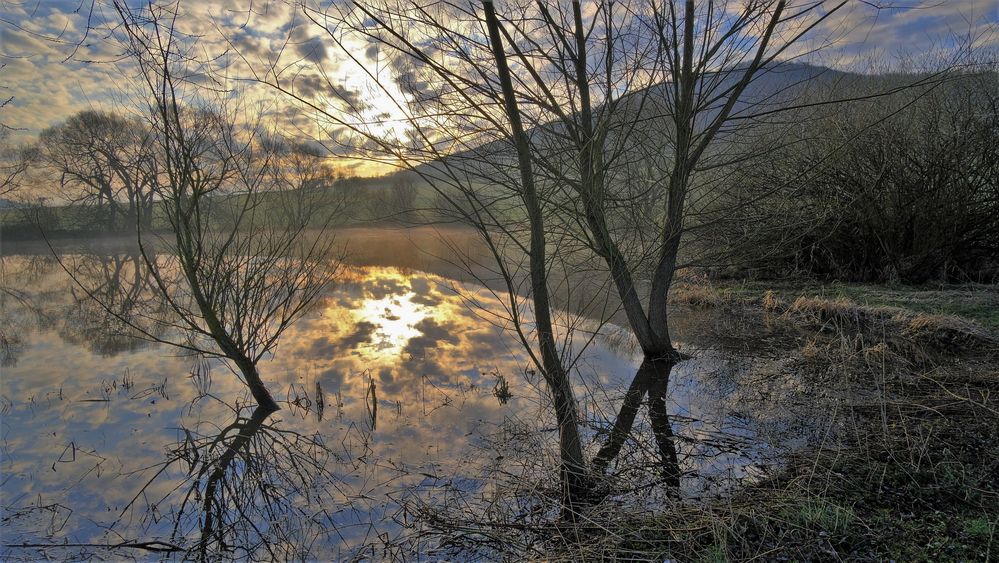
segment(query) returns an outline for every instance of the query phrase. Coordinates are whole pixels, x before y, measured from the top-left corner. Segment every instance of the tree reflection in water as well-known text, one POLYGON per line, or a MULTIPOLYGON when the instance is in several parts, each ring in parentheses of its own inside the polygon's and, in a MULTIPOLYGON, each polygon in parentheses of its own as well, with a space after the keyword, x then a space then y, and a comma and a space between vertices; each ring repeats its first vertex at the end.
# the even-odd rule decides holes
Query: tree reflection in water
MULTIPOLYGON (((470 302, 500 310, 487 289, 420 272, 374 267, 349 269, 331 292, 290 329, 277 355, 262 362, 262 372, 281 398, 283 411, 249 410, 246 392, 230 374, 212 375, 226 365, 217 359, 179 357, 157 344, 104 356, 85 338, 68 338, 60 326, 76 306, 65 275, 54 262, 46 268, 5 257, 4 264, 23 274, 5 278, 29 304, 4 300, 4 319, 17 323, 27 337, 20 361, 5 373, 3 471, 5 535, 17 542, 49 543, 44 551, 6 551, 0 557, 148 557, 151 549, 179 550, 172 555, 193 559, 340 559, 363 555, 376 559, 462 558, 510 552, 545 556, 558 520, 559 479, 550 404, 518 348, 470 302), (99 387, 127 368, 136 384, 131 390, 106 393, 99 387), (29 403, 30 395, 52 401, 29 403)), ((721 488, 744 475, 765 451, 745 421, 729 415, 747 410, 727 400, 738 386, 726 383, 722 360, 708 355, 680 366, 669 400, 653 390, 656 405, 638 400, 633 409, 667 409, 681 448, 682 488, 695 496, 714 491, 701 478, 722 474, 721 488)), ((606 412, 629 400, 618 374, 632 374, 641 359, 626 346, 597 334, 577 368, 591 455, 609 431, 606 412)), ((609 467, 616 498, 646 499, 661 462, 657 431, 640 419, 631 433, 622 436, 622 453, 609 467)), ((103 260, 75 258, 92 273, 120 272, 124 284, 135 279, 127 256, 103 260)))
POLYGON ((150 523, 155 523, 156 515, 162 514, 173 520, 170 542, 182 549, 187 557, 208 560, 223 558, 241 559, 263 557, 276 560, 310 559, 310 549, 323 536, 336 536, 337 524, 333 509, 342 504, 342 494, 336 487, 340 481, 331 469, 339 465, 319 434, 305 435, 279 426, 268 419, 274 411, 261 407, 256 407, 248 417, 239 415, 239 409, 234 407, 235 421, 221 428, 205 423, 194 429, 182 429, 183 439, 169 447, 169 455, 124 511, 123 516, 137 508, 150 523), (178 482, 170 483, 166 494, 152 495, 160 478, 169 479, 179 472, 187 475, 178 482))
MULTIPOLYGON (((129 324, 137 326, 155 338, 163 333, 166 310, 163 298, 155 290, 151 274, 138 257, 136 250, 111 254, 87 254, 64 257, 61 262, 50 256, 20 256, 3 259, 3 282, 0 286, 0 305, 8 317, 0 331, 9 343, 14 338, 20 340, 33 327, 53 327, 63 341, 81 345, 104 358, 144 348, 150 339, 141 339, 129 324), (66 280, 54 286, 49 278, 62 266, 78 281, 79 287, 66 280)), ((4 366, 16 363, 16 353, 4 350, 4 366)))
POLYGON ((60 335, 65 341, 86 343, 93 351, 103 356, 112 356, 121 352, 132 351, 148 345, 148 339, 136 338, 136 331, 130 326, 137 326, 154 338, 163 335, 164 326, 160 321, 167 313, 165 299, 156 289, 151 273, 136 253, 84 255, 64 263, 80 286, 70 286, 71 303, 60 326, 60 335))

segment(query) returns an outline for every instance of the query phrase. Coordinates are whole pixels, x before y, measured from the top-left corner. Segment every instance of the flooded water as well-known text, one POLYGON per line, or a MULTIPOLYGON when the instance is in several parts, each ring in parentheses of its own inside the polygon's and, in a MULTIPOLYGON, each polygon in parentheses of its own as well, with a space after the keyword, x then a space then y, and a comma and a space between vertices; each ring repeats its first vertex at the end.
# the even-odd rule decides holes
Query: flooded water
MULTIPOLYGON (((4 558, 110 556, 95 545, 122 544, 110 557, 180 557, 172 549, 205 549, 207 558, 441 558, 449 553, 438 537, 426 532, 436 514, 463 514, 471 519, 520 506, 509 484, 523 479, 557 488, 556 432, 543 382, 533 371, 503 315, 504 301, 484 286, 456 281, 431 263, 375 265, 375 259, 359 259, 283 337, 273 355, 261 363, 261 374, 283 409, 265 418, 257 415, 241 380, 219 360, 186 356, 173 347, 119 336, 120 326, 73 283, 54 257, 37 254, 3 256, 2 331, 2 447, 0 459, 4 544, 4 558)), ((736 407, 747 372, 717 350, 688 348, 695 356, 673 371, 670 406, 681 455, 684 494, 692 498, 718 493, 747 478, 763 473, 794 440, 762 431, 772 420, 736 407)), ((595 451, 641 359, 620 328, 594 323, 586 324, 565 342, 577 357, 574 376, 588 447, 595 451)), ((134 300, 149 299, 135 256, 118 253, 64 256, 81 273, 131 287, 134 300)), ((629 447, 639 453, 652 447, 639 429, 629 447)), ((384 261, 401 259, 398 251, 384 261)))

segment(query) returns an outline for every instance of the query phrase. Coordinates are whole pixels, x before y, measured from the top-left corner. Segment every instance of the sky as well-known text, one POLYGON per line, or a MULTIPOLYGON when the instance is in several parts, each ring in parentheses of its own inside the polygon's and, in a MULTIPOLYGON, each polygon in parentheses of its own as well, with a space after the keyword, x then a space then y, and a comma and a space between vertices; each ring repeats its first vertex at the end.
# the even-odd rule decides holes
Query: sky
MULTIPOLYGON (((342 46, 335 46, 326 30, 333 24, 312 21, 296 2, 279 0, 203 0, 182 2, 178 26, 187 34, 198 37, 198 51, 207 57, 225 56, 227 76, 239 85, 240 93, 269 115, 280 117, 290 133, 305 139, 319 134, 314 115, 296 108, 277 91, 252 82, 253 70, 276 64, 297 92, 320 93, 325 103, 353 108, 353 114, 380 133, 394 133, 403 115, 392 99, 404 99, 403 88, 379 49, 360 39, 346 37, 342 46)), ((56 125, 77 112, 89 109, 137 112, 135 70, 129 59, 121 59, 122 46, 113 39, 117 14, 108 0, 0 0, 0 101, 11 99, 0 111, 0 122, 9 129, 9 143, 30 143, 45 127, 56 125)), ((832 44, 808 57, 809 61, 846 70, 869 70, 871 59, 924 59, 949 55, 957 41, 970 37, 977 48, 994 59, 999 47, 999 0, 931 0, 883 1, 887 7, 876 11, 869 2, 850 0, 848 5, 814 31, 818 44, 832 44)), ((347 158, 343 168, 356 175, 374 175, 387 170, 382 164, 347 158)), ((505 2, 499 1, 496 8, 502 13, 505 2)))

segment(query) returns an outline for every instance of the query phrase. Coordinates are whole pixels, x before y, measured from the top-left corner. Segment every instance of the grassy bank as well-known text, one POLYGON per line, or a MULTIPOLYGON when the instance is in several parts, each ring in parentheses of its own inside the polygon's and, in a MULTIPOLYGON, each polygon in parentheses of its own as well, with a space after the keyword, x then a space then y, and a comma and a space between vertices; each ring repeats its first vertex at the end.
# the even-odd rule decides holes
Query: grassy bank
MULTIPOLYGON (((861 287, 855 295, 869 298, 868 305, 849 300, 841 293, 815 291, 821 287, 714 287, 700 280, 676 287, 675 304, 697 312, 684 328, 727 355, 752 362, 751 386, 742 389, 744 414, 762 408, 795 411, 785 420, 797 420, 810 438, 780 464, 745 482, 729 496, 680 500, 647 489, 621 488, 571 522, 546 518, 533 520, 529 510, 500 519, 431 516, 431 524, 450 546, 468 545, 472 553, 488 545, 490 556, 561 561, 999 561, 999 443, 994 439, 999 420, 998 370, 999 348, 994 332, 979 321, 995 294, 994 289, 955 287, 920 291, 861 287), (923 305, 918 309, 899 306, 911 302, 923 305)), ((538 492, 538 484, 511 480, 509 487, 543 507, 556 501, 558 491, 538 492)))
POLYGON ((823 284, 804 281, 791 281, 782 283, 752 282, 718 285, 716 290, 725 298, 756 299, 769 291, 782 300, 792 302, 801 297, 830 301, 845 301, 866 308, 894 307, 910 312, 955 316, 973 321, 992 331, 999 330, 999 286, 976 284, 909 286, 892 286, 869 284, 831 283, 823 284))
POLYGON ((717 338, 779 347, 787 369, 814 393, 815 414, 835 412, 822 439, 797 452, 777 474, 746 487, 727 500, 692 507, 688 502, 643 516, 607 515, 618 524, 581 549, 594 557, 689 561, 818 561, 822 560, 985 561, 999 559, 999 444, 994 438, 999 419, 996 323, 996 288, 959 286, 922 290, 840 285, 768 287, 750 284, 715 288, 703 283, 678 288, 677 300, 692 306, 722 309, 718 318, 735 317, 740 321, 716 325, 717 338))

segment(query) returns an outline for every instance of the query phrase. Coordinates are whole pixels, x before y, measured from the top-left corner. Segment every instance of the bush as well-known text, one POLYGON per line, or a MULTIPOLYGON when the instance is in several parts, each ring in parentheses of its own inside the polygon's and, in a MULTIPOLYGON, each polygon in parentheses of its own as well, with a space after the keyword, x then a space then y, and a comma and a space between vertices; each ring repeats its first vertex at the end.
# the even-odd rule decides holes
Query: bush
MULTIPOLYGON (((755 203, 748 205, 725 204, 738 210, 724 222, 723 237, 742 240, 747 254, 772 271, 794 270, 808 274, 854 281, 922 283, 933 280, 992 282, 999 278, 999 161, 994 154, 999 144, 999 82, 995 72, 959 75, 939 86, 914 89, 895 96, 841 106, 828 115, 801 128, 799 138, 768 155, 766 163, 745 167, 733 175, 733 195, 755 203)), ((863 83, 872 92, 886 89, 895 78, 885 77, 863 83)))

